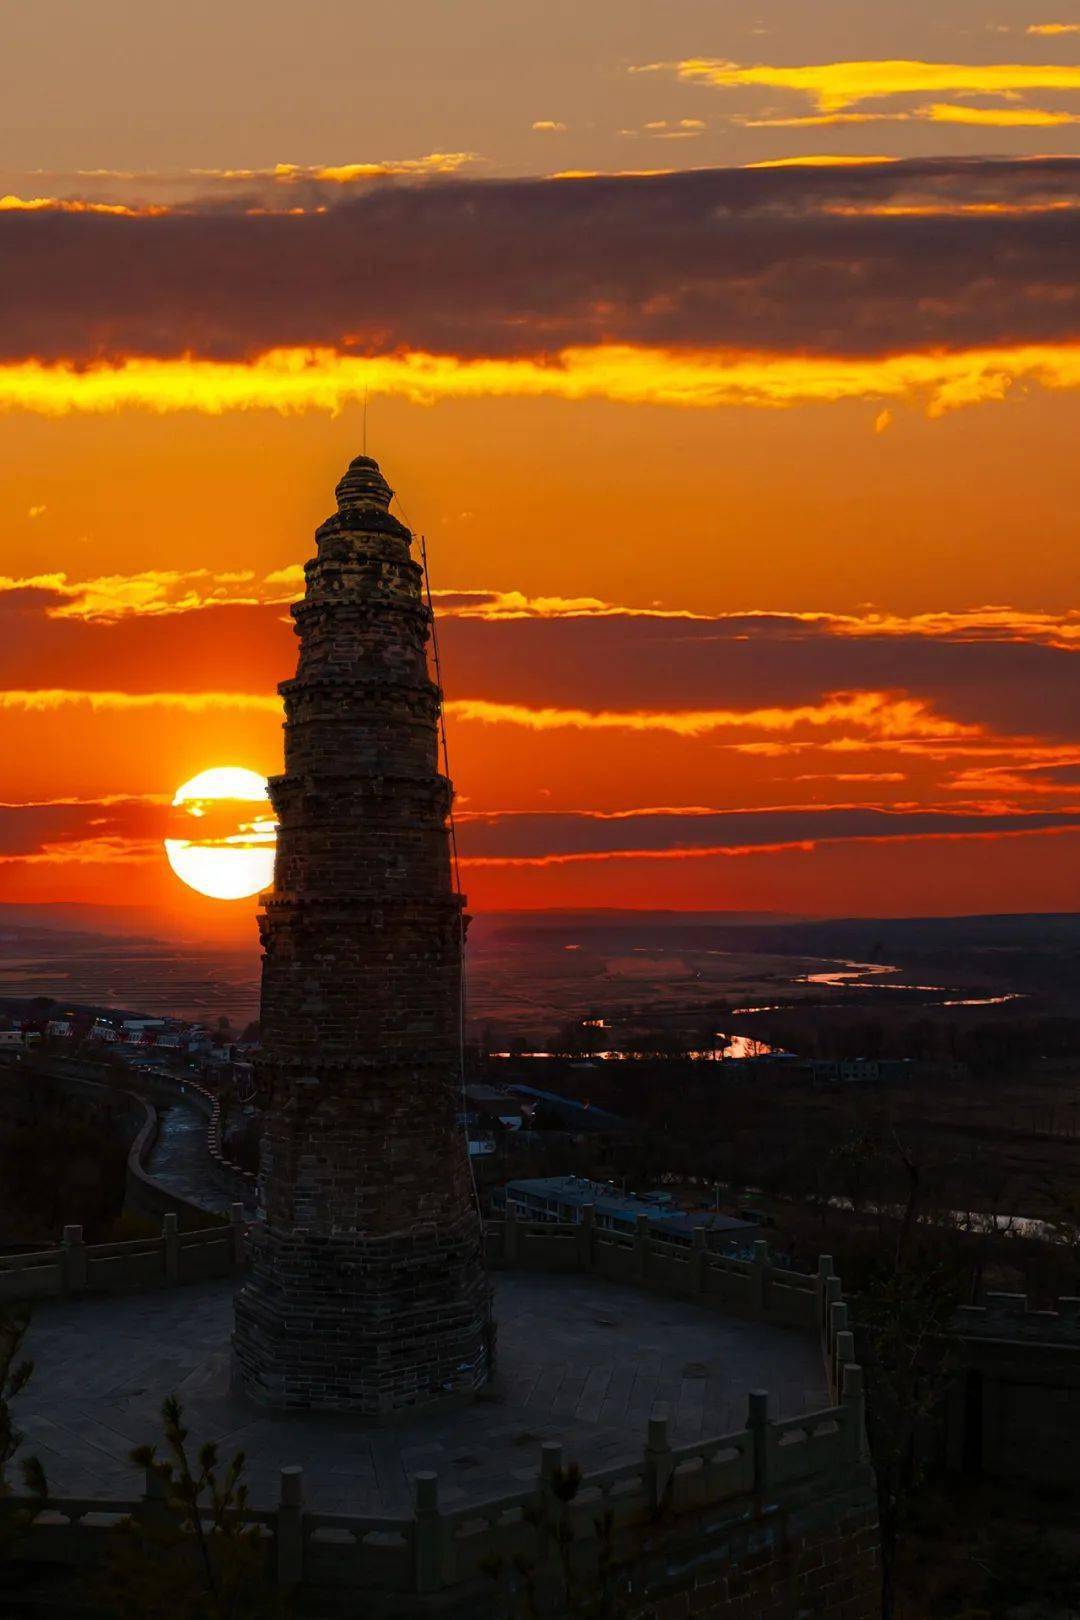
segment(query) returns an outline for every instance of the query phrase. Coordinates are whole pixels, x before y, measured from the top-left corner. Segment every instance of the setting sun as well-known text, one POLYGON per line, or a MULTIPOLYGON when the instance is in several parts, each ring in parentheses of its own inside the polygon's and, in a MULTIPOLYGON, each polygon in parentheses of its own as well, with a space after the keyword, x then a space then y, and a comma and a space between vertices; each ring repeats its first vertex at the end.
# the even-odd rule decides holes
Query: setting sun
POLYGON ((172 828, 187 835, 164 838, 164 848, 172 870, 186 884, 207 897, 232 901, 252 896, 268 886, 272 880, 277 827, 271 813, 258 808, 269 803, 265 779, 256 772, 237 766, 218 766, 203 771, 180 786, 173 800, 172 828))

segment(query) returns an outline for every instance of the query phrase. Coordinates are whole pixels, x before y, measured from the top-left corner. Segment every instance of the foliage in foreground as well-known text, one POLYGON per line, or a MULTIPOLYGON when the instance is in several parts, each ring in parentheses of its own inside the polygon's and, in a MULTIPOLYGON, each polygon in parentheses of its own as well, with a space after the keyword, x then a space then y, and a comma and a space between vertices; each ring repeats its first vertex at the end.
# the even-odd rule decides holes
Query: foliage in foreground
POLYGON ((114 1534, 97 1599, 116 1620, 144 1620, 150 1616, 179 1620, 271 1620, 288 1612, 279 1591, 267 1580, 266 1543, 260 1526, 246 1518, 248 1492, 242 1477, 246 1459, 240 1451, 222 1468, 215 1444, 206 1442, 191 1459, 179 1400, 169 1396, 162 1408, 167 1459, 159 1460, 150 1444, 135 1448, 130 1459, 159 1485, 153 1509, 137 1519, 125 1519, 114 1534))
MULTIPOLYGON (((22 1354, 23 1343, 29 1324, 29 1313, 24 1306, 11 1311, 0 1311, 0 1500, 12 1493, 7 1477, 7 1467, 25 1438, 16 1425, 10 1404, 25 1388, 33 1374, 33 1362, 22 1354)), ((32 1500, 30 1507, 0 1517, 0 1561, 16 1554, 19 1537, 47 1505, 47 1481, 40 1461, 36 1456, 22 1459, 21 1470, 26 1490, 32 1500)))

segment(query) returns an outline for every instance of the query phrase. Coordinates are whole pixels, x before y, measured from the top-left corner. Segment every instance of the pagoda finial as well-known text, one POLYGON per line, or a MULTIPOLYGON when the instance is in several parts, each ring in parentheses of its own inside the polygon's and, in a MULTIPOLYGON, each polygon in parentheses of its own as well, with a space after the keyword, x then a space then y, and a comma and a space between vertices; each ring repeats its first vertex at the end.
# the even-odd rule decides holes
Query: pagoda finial
POLYGON ((339 511, 375 506, 386 511, 394 495, 383 476, 376 460, 366 455, 359 455, 351 461, 346 472, 336 487, 336 497, 339 511))

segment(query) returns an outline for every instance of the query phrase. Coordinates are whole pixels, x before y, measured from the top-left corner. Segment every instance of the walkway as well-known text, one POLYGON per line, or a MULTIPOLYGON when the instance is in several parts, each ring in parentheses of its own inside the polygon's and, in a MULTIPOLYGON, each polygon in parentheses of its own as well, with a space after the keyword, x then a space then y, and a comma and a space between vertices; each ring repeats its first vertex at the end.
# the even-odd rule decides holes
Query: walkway
POLYGON ((744 1427, 748 1389, 769 1389, 771 1416, 787 1416, 828 1405, 819 1349, 807 1334, 724 1316, 689 1303, 590 1278, 512 1273, 495 1277, 499 1386, 469 1408, 390 1429, 370 1429, 333 1416, 281 1418, 265 1415, 229 1390, 229 1338, 232 1322, 232 1283, 202 1284, 127 1297, 43 1305, 36 1311, 27 1345, 36 1367, 29 1387, 16 1403, 16 1420, 26 1436, 24 1451, 42 1458, 53 1494, 128 1497, 141 1493, 141 1477, 128 1458, 133 1445, 161 1439, 160 1402, 170 1392, 180 1396, 193 1448, 206 1439, 219 1440, 224 1461, 242 1447, 254 1505, 273 1505, 282 1463, 303 1465, 307 1500, 321 1511, 403 1515, 410 1510, 410 1479, 419 1470, 435 1469, 446 1506, 522 1489, 535 1477, 541 1440, 563 1440, 567 1459, 589 1471, 640 1458, 650 1411, 658 1401, 668 1404, 675 1444, 728 1433, 744 1427))
POLYGON ((203 1209, 216 1212, 228 1209, 229 1199, 213 1182, 206 1144, 207 1117, 187 1103, 156 1103, 159 1121, 157 1138, 145 1164, 146 1173, 170 1191, 203 1209))

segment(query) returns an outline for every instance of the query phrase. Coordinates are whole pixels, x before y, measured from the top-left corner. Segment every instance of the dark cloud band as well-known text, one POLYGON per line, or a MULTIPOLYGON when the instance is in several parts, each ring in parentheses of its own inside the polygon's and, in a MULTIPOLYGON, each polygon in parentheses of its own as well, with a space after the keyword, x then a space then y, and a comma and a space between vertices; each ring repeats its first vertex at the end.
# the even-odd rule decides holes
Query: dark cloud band
MULTIPOLYGON (((681 814, 642 813, 615 817, 575 813, 478 816, 461 824, 457 833, 465 861, 504 861, 616 855, 634 851, 671 854, 763 848, 827 841, 932 837, 1005 836, 1080 828, 1080 811, 975 814, 937 810, 903 811, 841 806, 681 814)), ((169 829, 168 808, 135 799, 118 803, 89 802, 72 805, 0 805, 0 860, 31 856, 77 843, 92 861, 94 845, 110 850, 152 847, 169 829)))
POLYGON ((661 175, 375 185, 328 204, 325 189, 301 188, 297 199, 326 208, 297 215, 253 213, 234 201, 151 218, 46 212, 0 214, 0 359, 95 359, 133 354, 236 359, 281 346, 329 345, 360 354, 410 349, 464 356, 540 355, 597 342, 871 356, 922 348, 1068 342, 1080 338, 1080 159, 903 162, 852 169, 703 170, 661 175))
MULTIPOLYGON (((448 617, 440 625, 448 697, 513 704, 611 710, 747 709, 819 702, 826 694, 850 691, 905 692, 962 724, 983 726, 995 734, 1076 741, 1080 704, 1080 656, 1076 651, 1019 639, 985 640, 963 635, 836 635, 827 621, 807 623, 781 614, 696 620, 625 616, 490 621, 448 617)), ((50 617, 46 610, 65 601, 44 589, 1 592, 0 688, 29 689, 42 685, 77 689, 96 688, 107 669, 109 686, 132 693, 168 689, 269 693, 294 651, 292 629, 280 606, 217 606, 161 618, 133 616, 113 625, 50 617)))

